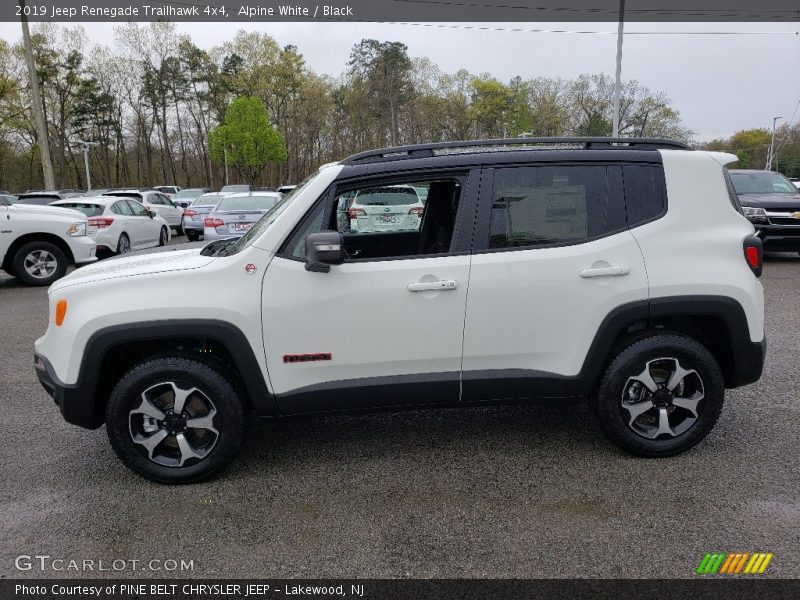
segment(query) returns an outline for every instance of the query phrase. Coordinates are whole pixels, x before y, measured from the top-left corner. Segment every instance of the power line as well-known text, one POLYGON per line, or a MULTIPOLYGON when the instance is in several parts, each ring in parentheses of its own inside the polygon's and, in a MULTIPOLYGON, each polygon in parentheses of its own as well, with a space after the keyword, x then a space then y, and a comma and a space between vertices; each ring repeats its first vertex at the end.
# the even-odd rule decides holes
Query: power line
MULTIPOLYGON (((506 4, 497 4, 481 2, 458 2, 454 0, 390 0, 397 3, 438 5, 468 7, 535 11, 540 12, 607 14, 612 17, 617 15, 618 9, 614 7, 602 8, 590 8, 586 7, 578 8, 558 6, 533 6, 506 4)), ((766 15, 783 15, 800 17, 800 10, 782 9, 778 10, 724 9, 703 8, 703 9, 660 8, 656 9, 626 9, 626 14, 640 14, 698 16, 729 15, 762 17, 766 15)))
MULTIPOLYGON (((381 21, 382 24, 435 28, 509 32, 524 33, 544 33, 590 35, 617 35, 617 31, 577 30, 555 29, 535 29, 491 26, 463 25, 439 23, 393 22, 381 21)), ((800 32, 796 31, 677 31, 626 31, 625 35, 746 35, 786 35, 799 36, 800 32)), ((354 21, 366 23, 368 21, 354 21)), ((337 19, 328 19, 333 22, 337 19)))

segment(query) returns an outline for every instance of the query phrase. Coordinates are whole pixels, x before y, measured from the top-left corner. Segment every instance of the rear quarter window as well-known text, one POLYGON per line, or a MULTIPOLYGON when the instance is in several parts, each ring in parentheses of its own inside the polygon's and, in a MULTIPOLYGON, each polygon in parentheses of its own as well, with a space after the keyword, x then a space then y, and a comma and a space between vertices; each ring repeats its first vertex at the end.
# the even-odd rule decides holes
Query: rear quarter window
POLYGON ((662 165, 650 164, 637 164, 623 166, 623 174, 627 219, 629 227, 635 227, 659 218, 666 214, 667 204, 665 179, 662 165))

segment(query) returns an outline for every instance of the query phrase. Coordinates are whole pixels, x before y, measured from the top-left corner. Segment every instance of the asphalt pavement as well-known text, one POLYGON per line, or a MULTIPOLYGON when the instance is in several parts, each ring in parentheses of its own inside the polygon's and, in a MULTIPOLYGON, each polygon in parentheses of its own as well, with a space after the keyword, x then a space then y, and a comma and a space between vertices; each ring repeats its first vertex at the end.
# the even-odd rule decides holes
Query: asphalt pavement
POLYGON ((798 339, 800 332, 800 257, 788 255, 768 257, 762 280, 766 288, 768 352, 765 374, 759 383, 729 393, 717 427, 704 442, 679 457, 653 460, 630 457, 607 442, 584 405, 564 407, 517 406, 251 422, 241 455, 233 466, 212 481, 190 486, 163 486, 143 480, 122 465, 111 450, 104 428, 91 432, 67 425, 36 379, 32 362, 33 342, 47 327, 46 289, 25 287, 0 272, 0 578, 31 577, 359 577, 473 577, 691 577, 706 552, 774 552, 766 577, 800 577, 800 488, 798 339), (16 558, 46 554, 50 559, 16 558))

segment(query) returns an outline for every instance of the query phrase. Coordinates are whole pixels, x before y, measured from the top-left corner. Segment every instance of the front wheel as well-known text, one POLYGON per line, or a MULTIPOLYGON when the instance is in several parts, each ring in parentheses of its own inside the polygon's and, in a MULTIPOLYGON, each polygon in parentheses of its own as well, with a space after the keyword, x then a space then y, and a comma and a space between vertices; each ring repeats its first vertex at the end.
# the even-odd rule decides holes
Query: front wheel
POLYGON ((218 473, 232 461, 240 450, 244 428, 244 413, 241 401, 233 385, 217 368, 190 358, 176 356, 153 359, 137 364, 118 382, 110 396, 106 413, 107 434, 118 457, 137 474, 160 483, 173 484, 197 482, 218 473))
POLYGON ((47 286, 65 275, 67 268, 67 259, 64 253, 59 247, 52 243, 44 241, 33 241, 25 244, 18 249, 12 260, 12 273, 25 284, 33 286, 47 286))
POLYGON ((184 223, 183 218, 182 218, 179 224, 175 229, 177 237, 178 236, 183 236, 185 233, 185 227, 184 223))
POLYGON ((605 372, 595 400, 596 413, 602 428, 611 441, 623 449, 639 456, 662 457, 674 455, 689 449, 700 441, 711 431, 720 414, 724 397, 724 380, 716 360, 704 346, 693 339, 678 334, 657 334, 636 341, 622 351, 612 362, 605 372))
POLYGON ((200 237, 198 233, 191 231, 187 230, 186 233, 187 238, 189 242, 193 242, 197 241, 200 237))
POLYGON ((158 245, 161 247, 165 246, 168 242, 168 234, 167 229, 166 227, 162 227, 160 232, 158 245))

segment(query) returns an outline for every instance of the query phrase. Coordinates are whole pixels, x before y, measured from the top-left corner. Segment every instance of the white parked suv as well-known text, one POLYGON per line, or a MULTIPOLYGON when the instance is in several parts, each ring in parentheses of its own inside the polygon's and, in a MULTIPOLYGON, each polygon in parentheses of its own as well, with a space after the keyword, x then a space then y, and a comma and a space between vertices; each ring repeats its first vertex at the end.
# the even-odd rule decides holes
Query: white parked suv
POLYGON ((73 210, 34 205, 0 203, 0 268, 28 285, 40 286, 49 285, 64 275, 69 264, 82 264, 96 261, 96 242, 87 235, 88 225, 86 216, 73 210))
POLYGON ((365 152, 325 167, 284 198, 240 239, 214 241, 202 249, 124 258, 75 271, 51 287, 49 329, 35 344, 35 371, 68 422, 92 429, 105 424, 112 446, 125 464, 141 475, 165 483, 194 482, 219 471, 232 460, 241 445, 246 415, 273 417, 319 412, 479 405, 496 402, 588 398, 604 430, 615 444, 639 456, 664 457, 689 449, 710 432, 721 411, 725 390, 754 382, 761 376, 765 353, 760 242, 742 212, 724 166, 734 155, 696 151, 676 142, 643 139, 569 138, 508 140, 430 144, 365 152), (380 186, 409 186, 427 193, 423 214, 415 230, 351 231, 345 215, 351 198, 380 186))

